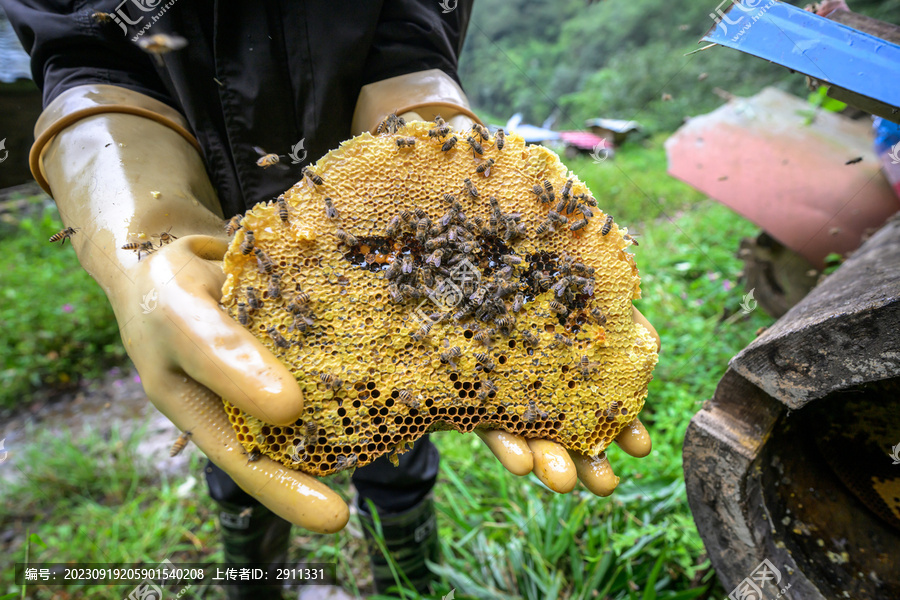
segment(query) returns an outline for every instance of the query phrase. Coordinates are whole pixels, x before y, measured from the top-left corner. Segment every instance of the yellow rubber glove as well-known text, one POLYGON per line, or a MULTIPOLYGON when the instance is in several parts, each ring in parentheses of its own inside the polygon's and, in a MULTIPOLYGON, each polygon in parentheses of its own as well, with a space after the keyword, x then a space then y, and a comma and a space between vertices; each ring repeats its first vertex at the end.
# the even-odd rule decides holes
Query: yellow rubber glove
POLYGON ((252 463, 238 442, 222 405, 223 397, 249 413, 269 423, 289 424, 301 416, 303 395, 290 372, 254 336, 230 318, 218 305, 225 277, 220 263, 227 246, 220 207, 202 162, 179 114, 165 105, 139 93, 112 86, 97 85, 74 88, 61 95, 44 112, 37 125, 32 164, 38 181, 45 177, 66 226, 79 228, 71 241, 82 265, 103 288, 113 307, 125 347, 140 373, 145 391, 153 404, 181 430, 193 432, 192 441, 243 489, 286 520, 316 532, 334 532, 344 527, 349 515, 348 507, 332 490, 314 478, 264 458, 252 463), (125 245, 170 230, 178 239, 139 259, 135 251, 120 249, 125 245))
MULTIPOLYGON (((354 116, 352 129, 355 134, 374 130, 388 114, 395 113, 407 120, 432 120, 440 114, 454 130, 468 131, 475 122, 483 124, 470 109, 467 98, 457 83, 440 70, 430 70, 396 77, 365 86, 361 91, 354 116)), ((579 479, 592 493, 602 496, 609 496, 619 482, 605 456, 590 458, 575 452, 570 452, 557 443, 547 440, 527 440, 517 435, 498 430, 485 431, 477 430, 478 434, 505 468, 514 474, 523 476, 533 472, 549 488, 560 493, 570 492, 579 479)), ((615 439, 619 447, 631 456, 644 457, 651 451, 650 436, 640 421, 636 418, 615 439)), ((634 321, 642 324, 656 338, 659 349, 660 339, 655 329, 638 310, 634 307, 634 321)))

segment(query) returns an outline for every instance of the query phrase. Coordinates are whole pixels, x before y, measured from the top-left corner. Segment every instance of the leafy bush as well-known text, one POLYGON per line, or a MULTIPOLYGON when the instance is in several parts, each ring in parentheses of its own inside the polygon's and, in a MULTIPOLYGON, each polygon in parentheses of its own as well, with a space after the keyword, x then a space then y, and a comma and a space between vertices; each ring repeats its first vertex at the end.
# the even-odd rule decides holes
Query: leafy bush
POLYGON ((0 345, 2 349, 2 369, 0 373, 0 408, 18 406, 38 387, 66 388, 81 378, 99 375, 108 366, 121 362, 125 356, 112 310, 101 289, 80 266, 69 242, 63 247, 48 243, 48 238, 62 228, 55 210, 47 209, 39 217, 22 219, 16 232, 0 241, 0 345))

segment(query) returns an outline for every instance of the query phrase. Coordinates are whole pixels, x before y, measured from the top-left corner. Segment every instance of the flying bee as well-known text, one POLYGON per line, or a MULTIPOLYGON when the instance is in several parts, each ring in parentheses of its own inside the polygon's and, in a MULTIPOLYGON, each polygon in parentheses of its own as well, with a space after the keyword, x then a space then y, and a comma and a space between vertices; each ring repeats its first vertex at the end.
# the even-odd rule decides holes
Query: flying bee
POLYGON ((514 312, 520 312, 524 306, 525 299, 523 294, 519 293, 516 295, 513 303, 511 309, 514 312))
POLYGON ((335 236, 343 243, 348 246, 357 246, 358 242, 357 238, 341 229, 337 229, 335 232, 335 236))
POLYGON ((341 389, 343 385, 343 381, 336 376, 330 373, 322 373, 320 376, 320 380, 324 383, 327 389, 334 391, 341 389))
POLYGON ((241 228, 242 215, 235 215, 226 223, 225 227, 225 231, 228 236, 233 236, 237 230, 241 228))
POLYGON ((463 181, 464 190, 470 197, 475 198, 479 197, 478 191, 473 182, 469 178, 465 178, 463 181))
POLYGON ((864 157, 856 157, 845 162, 845 165, 850 165, 858 163, 862 161, 864 157))
POLYGON ((288 206, 286 200, 282 194, 276 198, 276 204, 279 217, 282 222, 286 223, 289 217, 288 206))
POLYGON ((567 307, 563 304, 555 300, 551 300, 549 303, 550 310, 557 314, 565 316, 569 311, 567 307))
POLYGON ((484 151, 482 146, 473 136, 468 136, 466 140, 468 144, 473 151, 473 155, 477 153, 483 155, 484 151))
POLYGON ((138 260, 140 260, 142 252, 148 254, 153 252, 153 243, 150 241, 143 242, 131 242, 126 244, 121 247, 121 249, 126 250, 132 250, 137 252, 138 256, 138 260))
POLYGON ((180 454, 185 448, 189 442, 192 436, 192 431, 183 431, 179 436, 173 444, 170 449, 170 457, 174 457, 180 454))
POLYGON ((440 354, 439 358, 442 364, 455 364, 455 359, 462 355, 462 350, 457 346, 455 346, 440 354))
POLYGON ((400 217, 396 215, 389 220, 385 232, 387 237, 395 237, 399 234, 400 230, 400 217))
POLYGON ((502 262, 508 265, 520 265, 523 261, 521 257, 513 255, 504 255, 500 256, 501 263, 502 262))
POLYGON ((623 236, 626 241, 628 241, 632 242, 635 246, 639 246, 639 244, 636 238, 638 234, 625 234, 627 235, 623 236))
POLYGON ((66 227, 53 235, 49 238, 49 242, 54 242, 61 241, 61 245, 64 245, 66 240, 71 238, 79 229, 71 227, 66 227))
POLYGON ((401 137, 396 139, 396 143, 399 148, 409 148, 414 147, 416 141, 416 137, 401 137))
POLYGON ((590 314, 599 325, 605 325, 607 321, 607 318, 600 308, 596 307, 590 310, 590 314))
POLYGON ((245 228, 245 234, 243 239, 240 245, 240 250, 243 255, 248 255, 254 250, 255 239, 253 231, 245 228))
POLYGON ((398 400, 402 403, 407 406, 411 409, 417 409, 421 406, 418 400, 414 399, 411 393, 407 390, 400 390, 398 394, 398 400))
POLYGON ((581 220, 575 221, 570 225, 569 229, 572 231, 576 231, 583 228, 588 224, 588 220, 583 217, 581 220))
POLYGON ((268 288, 269 299, 277 299, 281 297, 281 278, 280 274, 276 273, 272 273, 270 277, 268 288))
POLYGON ((253 146, 253 150, 261 157, 256 160, 256 165, 262 168, 267 169, 273 166, 277 166, 281 169, 288 169, 285 165, 281 164, 282 156, 274 153, 269 153, 260 147, 258 146, 253 146))
POLYGON ((273 327, 268 327, 267 332, 275 344, 280 348, 285 349, 290 348, 291 344, 279 333, 277 329, 273 327))
POLYGON ((505 144, 505 133, 503 129, 498 129, 495 133, 495 143, 497 150, 502 151, 505 144))
POLYGON ((339 218, 339 213, 335 207, 331 198, 325 197, 323 200, 325 207, 326 218, 333 220, 339 218))
POLYGON ((428 336, 434 324, 433 322, 429 321, 423 323, 417 331, 411 334, 412 339, 416 342, 421 342, 424 338, 428 336))
POLYGON ((181 36, 164 34, 156 34, 151 36, 140 38, 137 43, 145 51, 153 55, 158 65, 163 67, 162 55, 184 48, 189 42, 181 36))
POLYGON ((91 14, 91 19, 95 22, 99 24, 106 24, 112 22, 112 15, 109 13, 97 11, 91 14))
POLYGON ((555 196, 551 182, 548 180, 544 180, 543 184, 546 194, 549 200, 549 202, 553 202, 555 200, 555 196))
POLYGON ((400 291, 398 286, 391 282, 388 286, 388 291, 392 301, 398 304, 403 302, 404 298, 400 291))
POLYGON ((488 354, 484 353, 476 352, 474 356, 476 360, 485 370, 490 371, 494 370, 495 364, 488 354))
POLYGON ((261 306, 258 296, 257 296, 255 287, 249 285, 246 289, 247 303, 251 310, 259 310, 261 306))
POLYGON ((394 113, 391 113, 381 121, 376 129, 375 134, 379 135, 383 133, 390 134, 395 134, 399 129, 401 127, 405 125, 405 120, 394 113))
POLYGON ((436 126, 443 126, 446 124, 445 120, 439 115, 434 116, 434 122, 436 126))
POLYGON ((426 261, 426 264, 432 264, 435 268, 440 268, 443 255, 443 250, 439 248, 432 252, 426 261))
POLYGON ((259 248, 255 248, 254 251, 260 267, 266 274, 270 274, 274 271, 275 266, 273 262, 264 251, 259 248))
POLYGON ((472 130, 476 132, 480 136, 483 141, 489 141, 490 138, 488 130, 483 126, 477 123, 472 125, 472 130))
POLYGON ((484 174, 485 178, 490 176, 490 171, 493 166, 495 162, 492 158, 480 164, 476 168, 476 172, 480 174, 484 174))
POLYGON ((321 186, 324 182, 323 178, 314 172, 309 166, 304 166, 301 172, 303 177, 307 179, 307 181, 317 186, 321 186))
POLYGON ((573 347, 573 341, 565 335, 558 333, 554 335, 556 342, 568 347, 573 347))
POLYGON ((536 347, 540 345, 540 340, 539 336, 528 330, 525 330, 521 332, 526 342, 532 346, 536 347))
POLYGON ((458 140, 455 136, 453 136, 445 142, 444 142, 441 148, 442 152, 447 152, 453 148, 456 144, 458 140))
POLYGON ((606 236, 611 230, 613 223, 613 218, 610 214, 606 219, 606 220, 601 230, 601 235, 606 236))

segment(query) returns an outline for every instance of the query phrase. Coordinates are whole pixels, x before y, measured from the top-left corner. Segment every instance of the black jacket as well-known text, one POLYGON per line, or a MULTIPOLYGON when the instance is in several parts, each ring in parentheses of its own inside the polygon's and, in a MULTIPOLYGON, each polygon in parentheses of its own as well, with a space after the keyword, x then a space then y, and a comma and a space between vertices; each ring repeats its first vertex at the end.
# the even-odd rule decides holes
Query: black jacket
POLYGON ((466 0, 445 14, 438 0, 360 0, 351 3, 332 0, 94 0, 0 0, 25 49, 31 54, 33 78, 42 91, 45 106, 64 90, 80 85, 98 83, 122 86, 161 100, 183 113, 202 147, 205 163, 227 217, 280 193, 300 179, 300 169, 347 139, 358 93, 363 85, 395 76, 438 68, 457 80, 457 61, 472 7, 466 0), (189 40, 187 48, 166 54, 162 68, 132 41, 145 26, 151 25, 143 36, 173 32, 189 40), (307 159, 285 170, 258 168, 254 145, 285 156, 302 138, 307 159), (116 20, 98 22, 90 15, 101 10, 116 16, 116 20))

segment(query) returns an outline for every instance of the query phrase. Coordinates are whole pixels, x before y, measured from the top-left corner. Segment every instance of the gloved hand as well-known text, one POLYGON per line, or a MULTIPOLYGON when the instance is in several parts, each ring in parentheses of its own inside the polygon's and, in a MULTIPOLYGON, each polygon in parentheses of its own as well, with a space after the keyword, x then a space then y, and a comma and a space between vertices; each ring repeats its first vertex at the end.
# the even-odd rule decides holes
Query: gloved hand
POLYGON ((262 420, 277 424, 291 424, 300 416, 304 397, 292 375, 254 336, 230 318, 218 304, 225 277, 220 263, 227 246, 219 205, 197 150, 177 128, 185 123, 174 110, 139 93, 112 86, 96 85, 70 89, 54 101, 44 112, 35 129, 38 140, 33 155, 37 178, 46 177, 66 226, 80 228, 71 241, 83 266, 102 286, 113 306, 125 347, 137 368, 150 401, 182 431, 192 431, 192 441, 242 488, 280 516, 312 531, 333 532, 342 529, 350 515, 346 504, 325 485, 314 478, 263 457, 252 463, 238 442, 224 410, 221 397, 262 420), (144 241, 169 229, 178 239, 139 259, 137 253, 120 248, 127 243, 144 241), (47 136, 72 121, 45 144, 47 136), (100 113, 75 120, 86 111, 100 113))
MULTIPOLYGON (((395 77, 368 85, 362 89, 357 105, 352 128, 354 134, 374 130, 389 113, 396 113, 407 121, 420 120, 432 120, 440 114, 454 130, 468 131, 476 121, 483 125, 469 108, 467 98, 456 82, 438 69, 395 77)), ((514 474, 522 476, 532 472, 548 487, 560 493, 571 492, 579 478, 587 489, 600 496, 609 496, 620 480, 613 472, 605 455, 598 458, 592 458, 568 451, 557 443, 547 440, 527 440, 519 436, 500 430, 476 431, 505 468, 514 474)), ((651 450, 650 436, 637 418, 619 434, 615 441, 621 449, 635 457, 645 457, 651 450)), ((634 307, 634 321, 642 324, 656 338, 659 349, 660 339, 655 329, 638 310, 634 307)))

